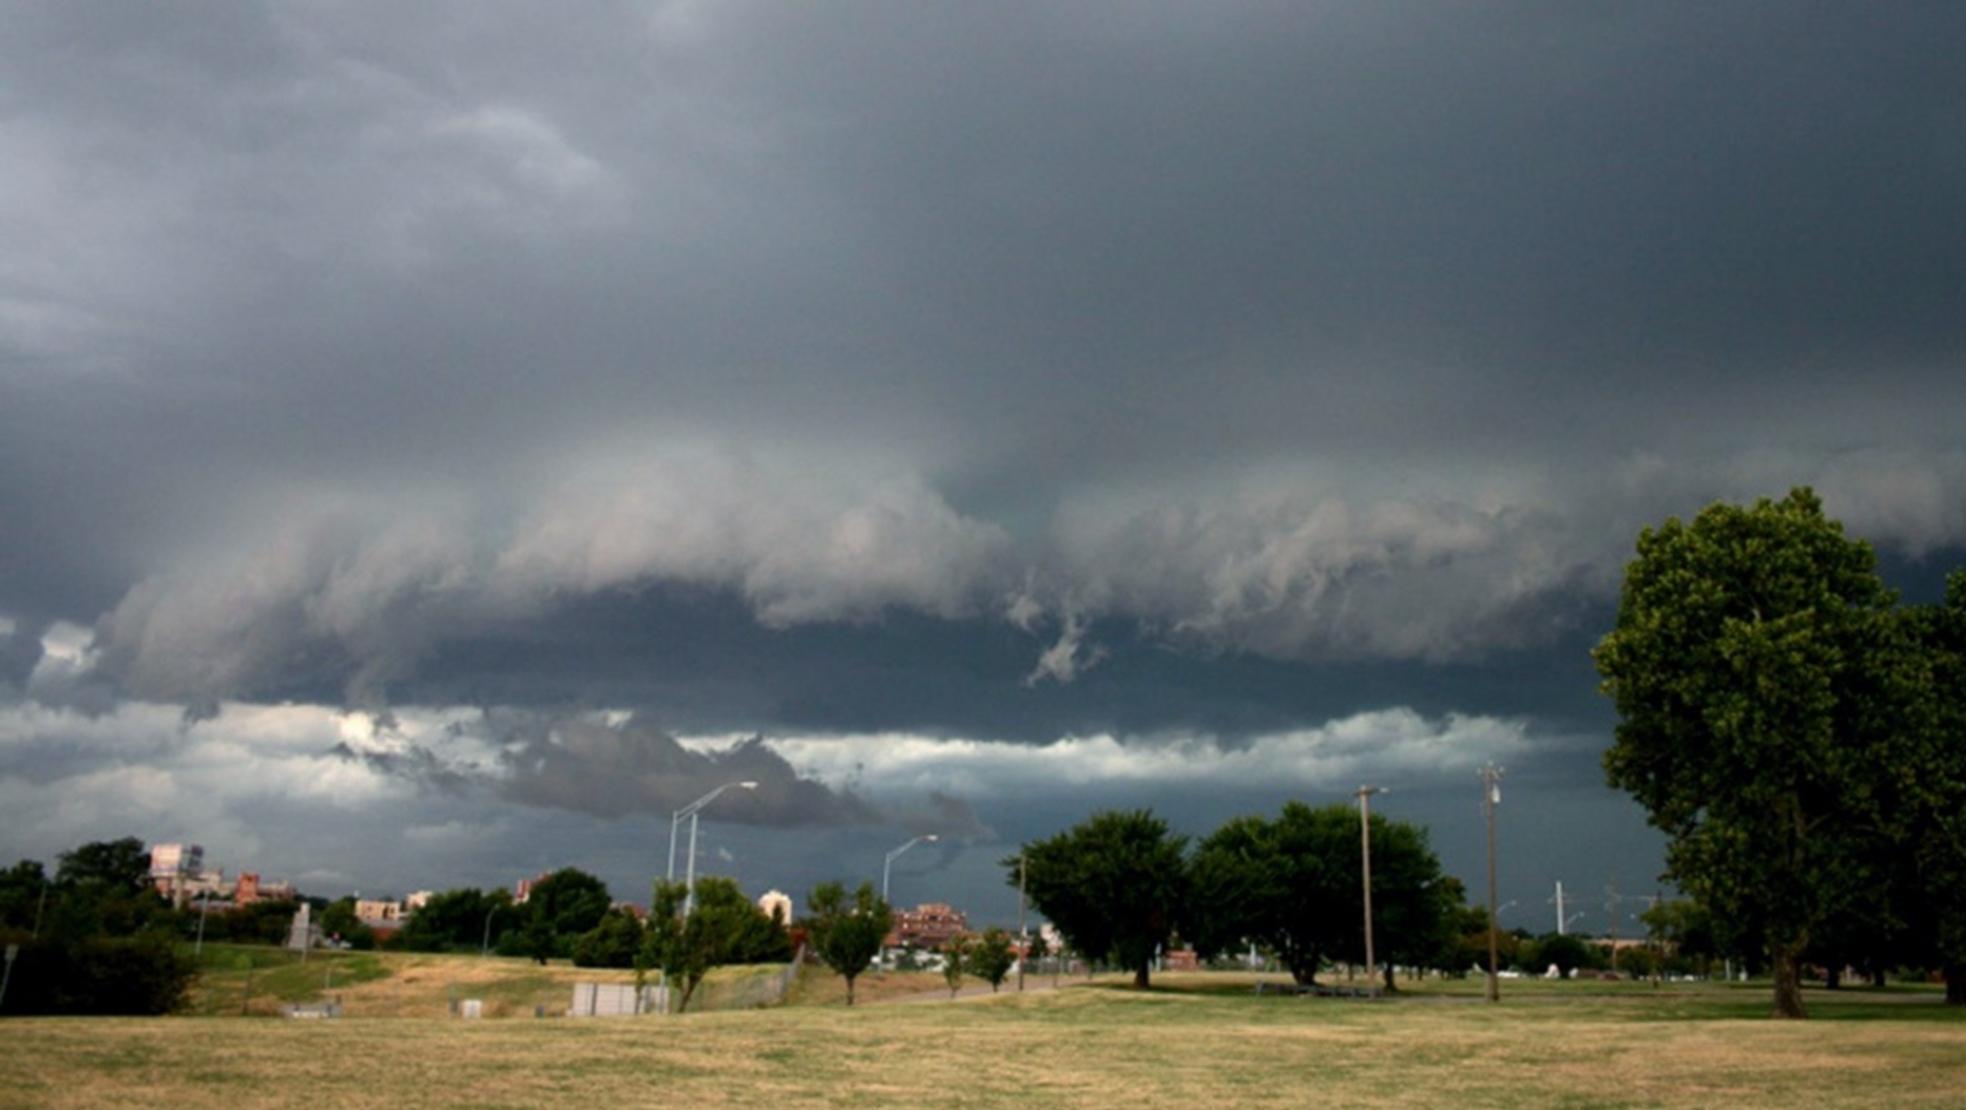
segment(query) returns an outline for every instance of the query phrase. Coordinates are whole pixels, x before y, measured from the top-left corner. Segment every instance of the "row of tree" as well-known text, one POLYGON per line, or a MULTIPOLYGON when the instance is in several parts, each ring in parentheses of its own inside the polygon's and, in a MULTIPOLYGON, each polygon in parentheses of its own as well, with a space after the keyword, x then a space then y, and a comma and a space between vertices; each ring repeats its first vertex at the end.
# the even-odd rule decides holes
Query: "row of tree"
MULTIPOLYGON (((1103 812, 1004 861, 1012 886, 1024 880, 1032 903, 1082 956, 1133 970, 1137 985, 1146 987, 1155 958, 1179 938, 1205 959, 1254 944, 1273 954, 1299 983, 1311 984, 1326 964, 1365 964, 1360 814, 1345 804, 1315 807, 1292 801, 1276 817, 1248 816, 1232 820, 1193 847, 1149 811, 1103 812)), ((1454 970, 1465 969, 1463 937, 1486 924, 1481 911, 1467 908, 1461 882, 1443 874, 1423 828, 1375 815, 1370 818, 1375 948, 1390 990, 1394 964, 1454 970)))
POLYGON ((195 976, 195 965, 174 939, 181 916, 149 883, 149 856, 140 840, 127 839, 90 843, 59 855, 56 872, 50 876, 39 861, 23 860, 0 874, 0 942, 16 948, 3 1010, 15 1014, 158 1014, 180 1007, 195 976))
POLYGON ((1948 1003, 1966 1005, 1966 693, 1966 571, 1951 575, 1942 605, 1902 605, 1881 580, 1871 546, 1847 536, 1810 490, 1800 488, 1781 501, 1711 506, 1687 524, 1675 518, 1642 533, 1625 575, 1616 625, 1595 649, 1596 664, 1621 719, 1605 762, 1610 783, 1632 793, 1668 838, 1668 875, 1697 901, 1723 950, 1753 952, 1773 969, 1775 1013, 1803 1017, 1800 983, 1804 961, 1878 967, 1912 965, 1943 969, 1948 1003))

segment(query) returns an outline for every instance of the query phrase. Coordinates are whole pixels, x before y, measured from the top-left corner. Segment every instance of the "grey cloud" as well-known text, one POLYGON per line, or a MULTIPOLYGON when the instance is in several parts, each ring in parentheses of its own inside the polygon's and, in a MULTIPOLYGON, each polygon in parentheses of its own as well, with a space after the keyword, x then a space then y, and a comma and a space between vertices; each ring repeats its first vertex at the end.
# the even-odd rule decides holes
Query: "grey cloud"
MULTIPOLYGON (((1286 496, 1259 502, 1226 498, 1220 506, 1171 502, 1061 538, 1070 582, 1099 608, 1153 622, 1173 641, 1284 658, 1403 658, 1438 661, 1547 641, 1561 630, 1577 596, 1602 592, 1610 569, 1553 514, 1512 509, 1482 511, 1451 503, 1383 502, 1358 506, 1342 500, 1286 496)), ((1079 635, 1077 621, 1069 621, 1056 649, 1060 668, 1040 663, 1040 672, 1069 680, 1079 635)))
POLYGON ((935 835, 945 850, 954 850, 963 845, 993 841, 996 837, 995 831, 980 819, 969 802, 938 790, 931 790, 922 802, 889 812, 889 820, 916 835, 935 835))
POLYGON ((852 795, 803 778, 757 737, 720 753, 687 750, 670 735, 630 721, 618 727, 578 720, 544 721, 522 718, 496 721, 500 742, 500 765, 496 789, 501 797, 524 804, 549 806, 602 816, 671 812, 730 782, 757 781, 755 790, 733 790, 717 802, 716 818, 761 825, 797 825, 871 822, 879 819, 872 809, 852 795))
POLYGON ((103 667, 137 695, 166 699, 267 695, 299 673, 339 680, 356 704, 385 704, 390 683, 408 676, 434 644, 497 623, 532 619, 559 600, 670 581, 738 592, 765 626, 874 619, 891 606, 948 618, 966 616, 997 595, 1007 565, 1008 539, 998 527, 962 517, 920 483, 890 480, 867 489, 818 485, 703 454, 694 468, 667 464, 609 476, 592 488, 563 490, 534 505, 467 511, 452 505, 379 506, 373 513, 344 505, 246 536, 237 550, 140 581, 102 621, 103 667), (510 520, 502 547, 472 539, 487 518, 510 520))
POLYGON ((0 616, 0 698, 17 696, 40 660, 42 653, 41 645, 16 619, 0 616))
POLYGON ((389 751, 358 749, 343 740, 328 749, 328 755, 350 762, 358 762, 381 774, 411 781, 422 787, 440 791, 458 793, 482 782, 481 777, 447 763, 426 749, 412 745, 389 751))
MULTIPOLYGON (((996 634, 979 617, 1001 613, 1029 639, 1003 683, 1034 732, 1137 642, 1287 661, 1470 661, 1561 645, 1605 598, 1634 530, 1666 513, 1815 480, 1855 530, 1911 554, 1966 543, 1956 411, 1966 406, 1956 280, 1966 156, 1954 119, 1966 85, 1949 45, 1966 32, 1956 4, 1896 4, 1888 15, 1782 4, 1655 4, 1614 13, 1393 3, 1292 8, 1143 4, 1097 15, 1052 7, 670 5, 652 10, 339 4, 157 19, 64 4, 9 19, 0 201, 0 607, 36 622, 101 616, 98 679, 145 698, 330 697, 380 707, 439 672, 452 680, 493 640, 546 666, 565 645, 526 637, 646 591, 677 586, 741 598, 747 619, 784 634, 826 623, 879 635, 901 613, 948 622, 948 642, 996 634)), ((780 719, 877 712, 804 688, 728 711, 780 719)), ((938 688, 978 675, 946 642, 938 688)), ((656 653, 606 662, 625 675, 656 653)))

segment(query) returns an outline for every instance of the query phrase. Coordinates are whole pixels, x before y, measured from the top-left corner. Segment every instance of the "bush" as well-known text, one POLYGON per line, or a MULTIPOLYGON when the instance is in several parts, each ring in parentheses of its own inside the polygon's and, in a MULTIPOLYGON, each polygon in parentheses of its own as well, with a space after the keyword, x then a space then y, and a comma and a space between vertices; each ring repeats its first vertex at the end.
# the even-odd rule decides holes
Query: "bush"
POLYGON ((5 1014, 119 1015, 152 1015, 172 1012, 183 1005, 197 970, 193 961, 167 936, 147 934, 132 938, 92 938, 70 943, 12 937, 7 943, 20 943, 4 1002, 5 1014))

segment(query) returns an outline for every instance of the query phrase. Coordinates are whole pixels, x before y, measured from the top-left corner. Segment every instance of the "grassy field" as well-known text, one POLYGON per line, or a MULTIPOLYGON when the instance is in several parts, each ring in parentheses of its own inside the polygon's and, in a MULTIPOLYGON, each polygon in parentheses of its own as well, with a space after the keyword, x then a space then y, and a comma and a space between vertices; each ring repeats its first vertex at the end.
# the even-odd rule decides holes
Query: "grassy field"
MULTIPOLYGON (((8 1020, 0 1068, 0 1104, 43 1106, 231 1104, 314 1106, 633 1104, 1068 1106, 1368 1105, 1497 1107, 1750 1106, 1959 1106, 1966 1087, 1966 1016, 1944 1008, 1930 989, 1809 993, 1816 1019, 1800 1024, 1766 1020, 1766 986, 1512 983, 1501 1006, 1480 1003, 1475 982, 1432 985, 1380 1003, 1253 995, 1246 975, 1167 975, 1147 994, 1109 982, 920 1005, 810 1005, 660 1018, 461 1021, 432 1017, 312 1022, 207 1018, 8 1020)), ((436 958, 422 969, 439 982, 459 971, 436 958)), ((413 966, 350 988, 350 995, 418 970, 413 966)))

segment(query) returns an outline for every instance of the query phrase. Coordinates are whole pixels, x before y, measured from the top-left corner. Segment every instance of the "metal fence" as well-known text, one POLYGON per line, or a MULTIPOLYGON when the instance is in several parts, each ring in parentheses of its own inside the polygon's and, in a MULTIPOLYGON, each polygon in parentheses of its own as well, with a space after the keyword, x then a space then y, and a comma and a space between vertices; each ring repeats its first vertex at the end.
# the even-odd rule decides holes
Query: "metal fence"
MULTIPOLYGON (((717 974, 701 983, 688 1001, 689 1012, 720 1011, 762 1008, 783 1003, 796 977, 799 964, 795 961, 778 968, 748 969, 749 973, 735 975, 717 974)), ((668 1013, 681 998, 664 985, 643 986, 639 998, 633 984, 621 983, 578 982, 573 985, 571 1004, 566 1013, 576 1017, 602 1017, 668 1013)))
POLYGON ((689 1008, 692 1012, 751 1009, 778 1005, 784 1001, 796 977, 798 965, 796 960, 781 967, 738 977, 720 977, 707 980, 700 985, 690 1000, 689 1008))

